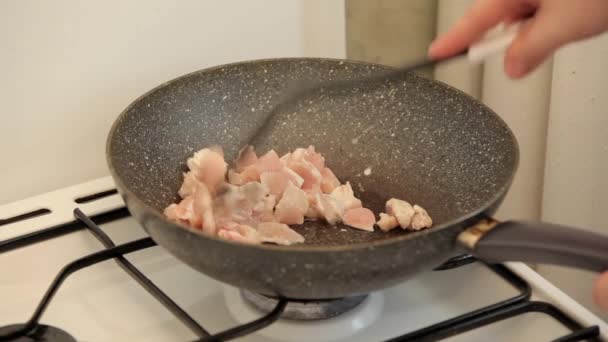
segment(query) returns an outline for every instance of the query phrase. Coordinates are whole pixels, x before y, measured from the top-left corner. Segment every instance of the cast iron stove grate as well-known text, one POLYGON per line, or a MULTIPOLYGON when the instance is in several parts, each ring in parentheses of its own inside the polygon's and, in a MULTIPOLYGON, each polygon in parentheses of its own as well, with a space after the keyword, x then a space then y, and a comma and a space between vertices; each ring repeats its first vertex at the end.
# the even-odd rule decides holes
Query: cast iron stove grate
MULTIPOLYGON (((149 238, 143 238, 116 246, 111 239, 97 225, 128 217, 129 213, 125 207, 89 218, 78 209, 74 210, 75 221, 35 232, 0 242, 0 253, 6 252, 61 236, 79 230, 86 229, 104 245, 105 249, 75 260, 64 267, 55 278, 39 303, 29 321, 18 325, 13 322, 4 322, 5 326, 0 328, 0 341, 76 341, 61 329, 40 324, 40 319, 65 279, 75 272, 85 268, 113 258, 117 264, 197 336, 199 341, 225 341, 251 334, 270 325, 279 319, 288 303, 287 299, 280 299, 272 311, 249 323, 237 326, 221 332, 212 334, 197 322, 123 256, 127 254, 155 246, 155 242, 149 238)), ((520 292, 516 296, 391 339, 388 341, 437 341, 519 315, 531 312, 541 313, 552 317, 572 332, 553 341, 563 342, 569 341, 598 340, 600 329, 596 326, 586 327, 582 326, 550 303, 530 300, 531 288, 524 280, 502 265, 484 265, 520 292)), ((439 271, 457 268, 478 261, 470 255, 463 255, 450 259, 435 270, 439 271)), ((28 219, 26 214, 22 219, 28 219)))

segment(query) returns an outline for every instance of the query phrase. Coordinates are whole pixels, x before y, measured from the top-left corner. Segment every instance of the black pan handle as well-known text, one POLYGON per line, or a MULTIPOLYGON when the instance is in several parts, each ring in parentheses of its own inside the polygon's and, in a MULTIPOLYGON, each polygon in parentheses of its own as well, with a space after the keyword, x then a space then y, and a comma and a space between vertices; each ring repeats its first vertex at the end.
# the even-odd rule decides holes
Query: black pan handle
POLYGON ((600 234, 580 229, 547 223, 516 221, 499 222, 492 219, 484 219, 461 233, 458 237, 459 242, 465 246, 471 253, 480 259, 489 263, 495 263, 507 261, 515 261, 552 264, 580 268, 599 273, 608 270, 608 235, 600 234))

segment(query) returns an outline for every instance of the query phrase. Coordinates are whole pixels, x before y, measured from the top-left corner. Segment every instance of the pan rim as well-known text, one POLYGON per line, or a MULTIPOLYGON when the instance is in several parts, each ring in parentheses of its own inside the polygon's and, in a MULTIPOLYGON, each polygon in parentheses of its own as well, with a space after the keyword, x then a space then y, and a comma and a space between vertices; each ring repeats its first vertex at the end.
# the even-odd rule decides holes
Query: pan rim
POLYGON ((172 84, 195 75, 229 67, 270 62, 293 61, 330 62, 357 64, 387 69, 395 69, 392 66, 344 58, 310 57, 273 57, 232 62, 201 69, 181 75, 155 86, 132 101, 115 119, 107 135, 105 147, 107 165, 113 179, 117 186, 130 201, 134 201, 150 215, 168 224, 171 229, 179 229, 189 234, 216 242, 239 247, 270 252, 319 253, 351 252, 357 250, 374 249, 397 244, 412 239, 429 234, 437 233, 471 220, 479 216, 503 197, 509 190, 519 167, 520 159, 520 153, 519 144, 515 135, 506 122, 493 110, 481 101, 458 89, 438 80, 431 80, 417 74, 411 73, 416 78, 420 78, 427 82, 437 83, 475 102, 496 118, 505 129, 513 142, 513 168, 509 176, 494 194, 480 206, 455 219, 447 221, 427 229, 411 232, 397 236, 378 240, 341 245, 316 245, 296 244, 288 246, 269 244, 244 244, 208 235, 167 219, 162 213, 142 200, 129 189, 118 174, 112 161, 111 150, 113 138, 120 124, 126 117, 132 108, 150 95, 172 84))

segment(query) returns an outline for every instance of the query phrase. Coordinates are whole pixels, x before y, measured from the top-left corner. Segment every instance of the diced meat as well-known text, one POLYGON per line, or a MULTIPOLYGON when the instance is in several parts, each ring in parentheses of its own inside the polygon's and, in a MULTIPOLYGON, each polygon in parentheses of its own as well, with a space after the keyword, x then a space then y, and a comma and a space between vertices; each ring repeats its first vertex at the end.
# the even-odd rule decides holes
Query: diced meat
POLYGON ((286 166, 287 163, 290 159, 292 154, 293 153, 289 152, 280 157, 280 160, 283 166, 286 166))
POLYGON ((345 211, 343 217, 343 223, 351 227, 363 230, 370 231, 374 231, 375 217, 373 213, 370 209, 366 208, 354 208, 345 211))
POLYGON ((296 243, 302 243, 305 241, 304 237, 295 231, 290 228, 285 224, 281 223, 267 222, 269 223, 260 223, 257 228, 257 231, 260 237, 263 242, 268 242, 275 243, 281 245, 290 245, 296 243))
POLYGON ((283 167, 282 171, 285 173, 290 182, 294 185, 299 188, 301 188, 304 182, 304 179, 298 174, 291 169, 287 167, 283 167))
POLYGON ((212 151, 218 154, 223 158, 224 158, 224 154, 223 149, 220 145, 212 145, 208 148, 212 151))
POLYGON ((214 213, 217 221, 221 221, 224 226, 228 222, 233 222, 241 224, 254 226, 261 221, 274 221, 273 211, 275 200, 274 196, 267 196, 269 190, 265 186, 257 182, 251 182, 241 186, 227 185, 221 188, 218 195, 214 200, 214 213))
POLYGON ((187 164, 193 175, 197 180, 205 184, 212 193, 219 185, 224 182, 226 176, 227 166, 222 156, 216 152, 212 151, 211 149, 205 148, 195 153, 194 156, 187 160, 187 164))
POLYGON ((252 182, 245 184, 239 188, 243 194, 244 198, 252 208, 255 204, 261 202, 268 193, 268 188, 264 185, 258 182, 252 182))
POLYGON ((399 226, 399 223, 396 217, 389 215, 385 213, 380 213, 380 218, 377 223, 378 227, 383 231, 386 232, 395 228, 399 226))
POLYGON ((318 194, 317 203, 317 209, 320 214, 328 223, 333 225, 342 220, 344 209, 340 202, 333 197, 327 194, 318 194))
POLYGON ((173 203, 171 204, 165 208, 163 212, 166 217, 172 220, 178 221, 180 218, 178 212, 178 208, 179 208, 178 204, 173 203))
POLYGON ((233 223, 232 218, 233 213, 238 207, 239 202, 243 202, 243 195, 240 190, 239 186, 229 184, 225 184, 219 188, 213 201, 214 213, 218 227, 223 228, 225 224, 233 223), (222 224, 218 223, 222 220, 222 224))
POLYGON ((249 165, 240 173, 241 181, 242 179, 242 184, 249 183, 247 182, 259 181, 260 179, 260 172, 257 167, 256 165, 249 165))
POLYGON ((413 207, 407 202, 399 199, 391 198, 386 203, 386 212, 390 215, 395 216, 401 228, 405 229, 409 227, 415 212, 413 207))
POLYGON ((228 171, 228 181, 230 184, 237 185, 242 185, 244 182, 242 175, 231 169, 231 170, 228 171))
POLYGON ((189 171, 183 174, 183 181, 178 192, 182 200, 166 207, 163 213, 168 219, 215 236, 240 243, 257 244, 267 242, 285 245, 304 242, 304 237, 290 228, 287 224, 302 224, 304 219, 323 220, 332 225, 341 222, 354 228, 372 232, 376 223, 385 232, 398 227, 417 230, 431 227, 433 222, 426 210, 417 205, 412 206, 408 202, 393 198, 386 202, 386 213, 381 213, 377 223, 373 211, 363 207, 361 200, 357 198, 349 181, 342 185, 334 172, 325 165, 325 158, 311 145, 307 148, 298 148, 280 157, 273 149, 258 158, 252 145, 241 149, 235 161, 235 169, 229 170, 224 160, 224 152, 220 146, 212 146, 200 150, 187 160, 189 171))
POLYGON ((323 218, 323 216, 319 209, 318 210, 319 205, 317 203, 320 201, 319 192, 308 192, 306 193, 308 200, 309 206, 307 211, 305 214, 305 218, 314 219, 323 218))
POLYGON ((323 172, 322 171, 325 167, 325 159, 321 154, 316 152, 314 146, 313 147, 312 145, 308 147, 304 153, 304 159, 316 167, 319 172, 323 172))
POLYGON ((171 204, 164 210, 164 214, 170 219, 178 222, 186 224, 196 229, 200 229, 202 224, 201 217, 195 214, 193 207, 193 199, 191 196, 185 198, 178 204, 171 204))
POLYGON ((306 154, 306 149, 302 148, 297 148, 291 153, 290 160, 293 161, 300 161, 304 160, 305 152, 306 154))
POLYGON ((207 187, 204 183, 199 183, 193 196, 193 206, 194 214, 202 218, 202 228, 203 232, 212 235, 216 234, 216 229, 215 220, 213 212, 213 203, 212 199, 211 194, 207 187))
POLYGON ((320 188, 321 180, 321 175, 314 165, 304 160, 300 161, 293 161, 289 162, 287 166, 296 173, 303 179, 303 183, 301 188, 305 190, 314 190, 320 188))
POLYGON ((195 191, 196 187, 199 182, 194 176, 193 172, 188 172, 183 174, 183 182, 178 193, 179 193, 180 197, 185 198, 188 196, 192 195, 195 191))
POLYGON ((431 227, 433 222, 431 218, 425 209, 417 205, 414 205, 413 208, 415 213, 414 214, 411 223, 411 228, 417 230, 419 230, 425 228, 429 228, 431 227))
POLYGON ((249 244, 258 244, 262 242, 259 234, 257 230, 249 226, 236 224, 228 229, 222 229, 218 232, 218 236, 225 239, 237 242, 249 244))
POLYGON ((274 195, 280 198, 285 190, 289 181, 288 175, 282 171, 271 171, 263 172, 260 176, 261 183, 267 187, 270 194, 274 195))
POLYGON ((257 203, 253 206, 252 215, 253 219, 258 222, 270 222, 275 221, 274 210, 276 202, 276 196, 272 195, 269 195, 264 197, 261 201, 257 203))
POLYGON ((235 166, 236 172, 244 172, 245 168, 256 163, 258 159, 253 146, 249 145, 241 149, 238 154, 237 158, 235 162, 235 166))
POLYGON ((340 186, 340 183, 338 179, 332 171, 332 170, 326 167, 321 171, 322 180, 321 181, 321 191, 324 193, 328 194, 332 192, 336 187, 340 186))
POLYGON ((271 171, 277 171, 281 170, 283 166, 280 160, 278 154, 273 150, 271 150, 259 158, 255 165, 260 173, 271 171))
POLYGON ((277 205, 275 209, 275 217, 279 222, 287 224, 302 224, 304 220, 304 215, 308 210, 308 199, 306 193, 292 184, 288 184, 284 193, 277 205))
POLYGON ((341 205, 344 210, 358 208, 362 207, 362 202, 354 196, 355 195, 349 181, 346 184, 338 186, 331 192, 331 196, 337 200, 341 205))

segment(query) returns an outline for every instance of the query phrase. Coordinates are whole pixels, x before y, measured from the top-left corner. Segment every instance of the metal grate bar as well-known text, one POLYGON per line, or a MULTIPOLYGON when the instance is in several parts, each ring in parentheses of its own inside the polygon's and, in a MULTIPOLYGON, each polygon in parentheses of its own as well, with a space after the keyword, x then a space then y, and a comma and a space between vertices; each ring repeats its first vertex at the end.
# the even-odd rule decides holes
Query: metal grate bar
MULTIPOLYGON (((116 264, 135 280, 150 294, 155 298, 194 333, 199 337, 209 336, 209 333, 161 290, 148 278, 135 267, 132 263, 127 260, 123 256, 115 257, 116 264)), ((74 211, 74 216, 86 225, 89 230, 106 248, 112 248, 116 246, 107 234, 102 231, 93 221, 77 208, 74 211)))
POLYGON ((232 328, 209 337, 198 340, 197 342, 207 342, 226 341, 247 335, 253 333, 266 327, 278 320, 284 311, 288 301, 284 299, 280 299, 274 309, 266 315, 258 319, 246 324, 232 328))
POLYGON ((58 274, 55 278, 39 303, 33 315, 22 328, 6 335, 0 336, 0 340, 8 340, 23 336, 31 332, 36 328, 41 317, 61 285, 70 275, 79 270, 98 263, 126 254, 141 250, 156 245, 151 238, 144 238, 123 244, 113 248, 103 250, 78 259, 65 266, 58 274))

